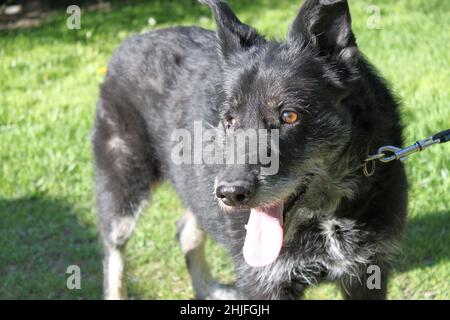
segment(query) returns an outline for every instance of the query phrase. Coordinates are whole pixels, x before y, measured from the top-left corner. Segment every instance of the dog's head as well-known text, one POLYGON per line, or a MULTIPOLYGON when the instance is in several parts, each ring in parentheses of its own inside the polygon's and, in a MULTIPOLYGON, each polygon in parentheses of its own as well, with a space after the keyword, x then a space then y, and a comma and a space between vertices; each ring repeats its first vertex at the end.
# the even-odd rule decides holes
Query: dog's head
MULTIPOLYGON (((251 210, 244 253, 249 263, 256 266, 270 263, 278 254, 283 238, 277 226, 295 219, 295 207, 302 206, 325 212, 332 212, 343 197, 351 197, 354 189, 353 180, 349 179, 348 164, 352 159, 346 158, 345 151, 350 143, 352 115, 345 101, 357 87, 360 62, 361 58, 351 27, 351 20, 348 5, 345 0, 306 0, 290 29, 286 42, 280 43, 266 40, 251 27, 240 22, 225 1, 217 0, 200 0, 211 7, 216 21, 220 54, 223 65, 223 75, 218 101, 223 123, 227 130, 247 129, 277 129, 279 134, 279 144, 276 151, 279 156, 279 168, 277 174, 261 175, 262 165, 230 166, 217 177, 215 192, 219 202, 227 209, 238 207, 251 210)), ((285 233, 290 226, 284 225, 285 233)))

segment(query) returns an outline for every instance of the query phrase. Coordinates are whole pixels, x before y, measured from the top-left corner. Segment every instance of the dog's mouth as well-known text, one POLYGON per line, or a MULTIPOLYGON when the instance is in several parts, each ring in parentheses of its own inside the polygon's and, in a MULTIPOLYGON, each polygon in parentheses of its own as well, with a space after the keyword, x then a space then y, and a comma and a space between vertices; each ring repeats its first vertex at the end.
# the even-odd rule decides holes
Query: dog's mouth
POLYGON ((284 234, 284 223, 287 214, 295 205, 307 190, 307 186, 303 184, 283 202, 266 205, 250 209, 250 216, 246 228, 246 235, 243 250, 243 254, 244 258, 249 265, 253 267, 261 267, 270 264, 276 260, 280 253, 283 244, 284 234))
POLYGON ((307 189, 307 185, 303 184, 301 184, 296 190, 295 192, 290 195, 284 203, 283 218, 283 222, 286 221, 286 217, 288 212, 295 206, 302 196, 306 193, 307 189))

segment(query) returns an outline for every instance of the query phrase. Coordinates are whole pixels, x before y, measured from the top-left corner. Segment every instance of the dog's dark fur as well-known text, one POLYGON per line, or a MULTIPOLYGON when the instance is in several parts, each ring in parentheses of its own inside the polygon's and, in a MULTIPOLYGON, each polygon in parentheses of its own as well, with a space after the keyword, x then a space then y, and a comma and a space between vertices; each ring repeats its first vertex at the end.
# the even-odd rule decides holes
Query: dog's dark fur
POLYGON ((358 49, 352 32, 348 6, 345 0, 306 0, 291 28, 286 42, 280 43, 267 40, 250 27, 240 22, 225 2, 214 0, 201 0, 212 8, 217 24, 217 34, 197 27, 164 29, 129 38, 113 55, 99 99, 93 140, 94 146, 99 224, 105 251, 105 297, 122 298, 127 296, 123 284, 123 249, 133 230, 135 222, 155 183, 164 180, 171 182, 189 210, 178 225, 178 233, 199 298, 231 297, 219 293, 233 293, 232 289, 217 285, 210 278, 203 256, 203 229, 225 246, 232 256, 237 275, 237 297, 270 299, 299 298, 308 285, 326 280, 338 280, 346 298, 385 298, 390 257, 401 235, 406 214, 407 186, 403 165, 398 162, 378 166, 373 177, 365 177, 362 168, 363 160, 383 145, 403 145, 398 107, 389 89, 358 49), (234 126, 240 128, 278 128, 280 132, 280 169, 277 175, 260 176, 258 166, 174 165, 171 159, 173 130, 179 128, 192 129, 194 121, 202 121, 206 126, 217 127, 221 122, 229 126, 232 117, 234 126), (285 199, 301 188, 302 192, 286 214, 284 246, 277 260, 268 266, 252 268, 242 258, 242 249, 250 207, 285 199), (252 195, 247 205, 237 209, 223 206, 213 193, 218 182, 238 180, 251 183, 252 195), (381 288, 371 290, 366 286, 367 268, 371 263, 381 268, 381 288), (295 125, 280 124, 279 115, 286 108, 300 113, 300 122, 295 125))

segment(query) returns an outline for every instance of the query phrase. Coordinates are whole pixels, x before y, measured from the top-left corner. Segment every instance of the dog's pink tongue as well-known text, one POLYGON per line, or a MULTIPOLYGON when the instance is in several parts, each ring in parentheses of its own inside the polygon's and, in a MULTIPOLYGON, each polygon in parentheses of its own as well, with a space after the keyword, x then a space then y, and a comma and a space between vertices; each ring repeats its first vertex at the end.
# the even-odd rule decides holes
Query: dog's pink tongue
POLYGON ((247 226, 247 231, 243 251, 243 255, 247 263, 253 267, 258 267, 268 265, 277 259, 281 249, 283 241, 283 220, 282 222, 283 204, 267 208, 257 208, 251 209, 250 217, 247 226))

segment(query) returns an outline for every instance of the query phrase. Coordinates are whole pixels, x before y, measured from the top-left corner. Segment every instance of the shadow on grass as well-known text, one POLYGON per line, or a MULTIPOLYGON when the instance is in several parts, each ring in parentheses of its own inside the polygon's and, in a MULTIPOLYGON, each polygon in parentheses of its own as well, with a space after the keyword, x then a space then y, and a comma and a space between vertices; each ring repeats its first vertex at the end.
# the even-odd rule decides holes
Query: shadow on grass
POLYGON ((211 16, 209 9, 194 0, 185 1, 169 0, 150 1, 142 0, 137 1, 111 1, 111 9, 106 11, 86 11, 81 5, 80 29, 68 29, 67 24, 67 19, 69 16, 64 8, 58 9, 53 16, 42 22, 40 26, 4 31, 0 32, 0 34, 7 34, 13 36, 20 34, 26 34, 27 37, 36 39, 39 41, 52 41, 65 42, 69 43, 79 41, 90 41, 95 40, 97 36, 102 39, 106 37, 117 37, 119 32, 138 32, 143 28, 147 27, 148 19, 153 16, 158 25, 170 24, 175 25, 187 21, 197 21, 202 15, 211 16), (93 38, 86 39, 86 32, 90 32, 93 38))
POLYGON ((80 221, 80 213, 69 204, 62 200, 37 197, 38 198, 6 199, 0 199, 0 299, 96 299, 101 298, 101 251, 97 239, 95 228, 80 221), (69 265, 78 265, 81 270, 81 290, 68 290, 66 285, 67 277, 66 270, 69 265))
MULTIPOLYGON (((207 6, 200 4, 198 0, 151 0, 117 1, 111 0, 111 10, 103 11, 86 11, 81 4, 80 29, 69 30, 66 24, 68 16, 64 8, 57 9, 56 14, 38 26, 0 32, 2 34, 14 37, 20 34, 24 35, 28 38, 39 43, 43 42, 74 43, 78 42, 85 43, 96 41, 103 41, 107 39, 115 39, 121 32, 136 33, 148 27, 147 23, 150 17, 154 18, 157 24, 154 28, 182 25, 198 25, 200 18, 205 17, 212 19, 212 14, 207 6), (86 33, 91 34, 86 38, 86 33)), ((249 12, 255 15, 262 11, 280 7, 279 1, 273 0, 264 0, 263 3, 250 0, 231 0, 230 4, 235 12, 239 15, 249 12)), ((285 0, 280 6, 286 6, 293 3, 300 5, 301 1, 291 0, 285 0)))
MULTIPOLYGON (((95 227, 79 220, 80 212, 65 201, 41 197, 10 200, 0 198, 0 299, 101 299, 101 251, 97 239, 95 227), (82 271, 81 290, 68 290, 66 286, 67 277, 66 270, 69 265, 78 265, 82 271)), ((416 268, 425 268, 450 259, 449 236, 450 218, 449 212, 436 212, 409 219, 401 251, 396 264, 396 272, 404 272, 416 268)), ((137 299, 142 293, 131 285, 130 291, 137 299)))
POLYGON ((416 268, 425 268, 430 267, 442 261, 450 260, 450 212, 441 211, 443 212, 432 212, 424 214, 419 217, 413 217, 408 219, 404 237, 395 268, 397 272, 404 272, 416 268))

